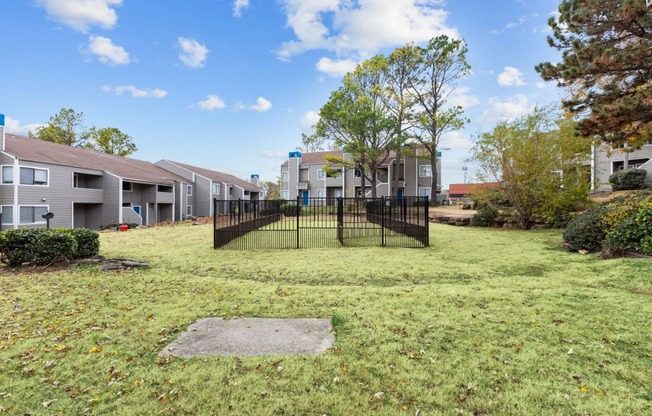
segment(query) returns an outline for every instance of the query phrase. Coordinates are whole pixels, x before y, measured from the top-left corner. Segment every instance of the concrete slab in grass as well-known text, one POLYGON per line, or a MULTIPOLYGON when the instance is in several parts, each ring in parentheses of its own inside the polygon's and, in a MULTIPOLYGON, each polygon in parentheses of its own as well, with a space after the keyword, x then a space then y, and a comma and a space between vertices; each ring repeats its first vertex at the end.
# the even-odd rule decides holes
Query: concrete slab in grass
POLYGON ((187 331, 183 333, 174 341, 162 350, 158 355, 172 355, 180 357, 209 356, 279 355, 296 354, 321 354, 333 345, 335 339, 330 320, 326 319, 318 319, 240 318, 236 319, 204 318, 190 325, 187 331))

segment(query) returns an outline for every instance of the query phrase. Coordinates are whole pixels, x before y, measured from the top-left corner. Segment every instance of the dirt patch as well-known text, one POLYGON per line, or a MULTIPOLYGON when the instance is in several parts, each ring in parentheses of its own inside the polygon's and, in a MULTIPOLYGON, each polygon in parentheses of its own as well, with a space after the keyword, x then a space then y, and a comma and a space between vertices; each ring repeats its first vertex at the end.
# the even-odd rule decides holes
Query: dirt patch
POLYGON ((93 265, 99 266, 103 271, 126 270, 138 268, 145 268, 150 266, 147 263, 136 260, 124 258, 108 259, 101 256, 96 256, 91 258, 71 261, 67 260, 58 261, 44 266, 37 266, 26 264, 16 268, 12 268, 5 266, 0 267, 1 273, 32 273, 55 272, 68 269, 72 266, 80 264, 93 265))

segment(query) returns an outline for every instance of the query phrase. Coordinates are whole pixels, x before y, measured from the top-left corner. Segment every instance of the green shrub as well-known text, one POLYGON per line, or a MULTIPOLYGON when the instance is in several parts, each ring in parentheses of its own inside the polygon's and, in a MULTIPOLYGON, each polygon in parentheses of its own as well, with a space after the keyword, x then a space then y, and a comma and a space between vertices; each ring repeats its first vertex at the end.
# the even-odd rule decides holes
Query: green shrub
POLYGON ((281 207, 281 213, 287 216, 296 216, 298 212, 298 205, 294 204, 282 204, 281 207))
POLYGON ((476 214, 471 218, 470 223, 471 226, 484 227, 488 227, 493 225, 496 218, 499 214, 498 210, 489 205, 482 205, 478 210, 476 214))
POLYGON ((570 250, 576 251, 579 250, 586 250, 590 252, 597 252, 601 250, 603 241, 606 235, 605 226, 602 220, 605 214, 608 212, 606 203, 591 208, 569 221, 563 235, 563 238, 570 250))
POLYGON ((643 169, 624 169, 626 170, 621 170, 614 173, 609 177, 609 181, 614 191, 623 190, 633 190, 644 189, 646 188, 645 179, 647 171, 643 169))
POLYGON ((30 261, 31 257, 31 249, 35 244, 40 234, 42 229, 11 229, 3 232, 0 236, 0 252, 2 262, 12 267, 16 267, 21 265, 30 261))
POLYGON ((642 207, 635 213, 618 224, 612 231, 607 234, 605 242, 605 252, 609 254, 621 254, 630 251, 635 251, 643 254, 652 255, 652 203, 649 203, 642 207))
POLYGON ((94 231, 82 228, 76 229, 65 229, 25 228, 23 229, 10 229, 0 234, 0 261, 12 267, 17 267, 27 263, 34 265, 46 265, 56 261, 91 257, 99 253, 99 235, 94 231))
POLYGON ((76 228, 71 230, 73 238, 74 238, 77 244, 76 254, 74 258, 87 258, 92 257, 98 254, 100 246, 98 233, 92 230, 84 228, 76 228))
POLYGON ((32 247, 29 248, 30 254, 29 263, 35 265, 47 265, 53 262, 76 258, 77 243, 70 229, 40 229, 42 230, 32 247))

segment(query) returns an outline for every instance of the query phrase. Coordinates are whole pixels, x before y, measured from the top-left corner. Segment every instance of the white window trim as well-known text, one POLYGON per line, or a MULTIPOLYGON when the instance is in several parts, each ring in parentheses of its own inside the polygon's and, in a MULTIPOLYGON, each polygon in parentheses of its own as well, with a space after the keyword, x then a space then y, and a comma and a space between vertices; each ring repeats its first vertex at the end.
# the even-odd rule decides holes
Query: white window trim
POLYGON ((193 185, 191 184, 187 184, 187 194, 188 196, 192 196, 193 194, 193 185))
POLYGON ((432 177, 432 167, 429 165, 419 165, 419 177, 432 177), (429 174, 425 175, 422 175, 422 168, 427 168, 429 174))
POLYGON ((24 223, 20 222, 20 212, 21 208, 26 207, 41 208, 45 207, 47 212, 50 212, 49 205, 29 205, 23 204, 25 205, 19 205, 18 208, 18 214, 17 218, 19 225, 35 225, 46 224, 46 220, 45 219, 37 220, 36 222, 28 223, 24 223))
POLYGON ((213 189, 213 195, 221 195, 221 187, 219 183, 214 182, 212 185, 213 189), (217 188, 217 192, 215 192, 216 190, 217 188))
POLYGON ((186 205, 186 211, 185 215, 188 216, 192 216, 193 214, 193 206, 191 204, 187 204, 189 205, 186 205))
POLYGON ((1 180, 0 184, 5 185, 13 185, 15 181, 15 172, 14 165, 2 165, 0 169, 0 173, 2 177, 1 180), (4 180, 4 169, 5 167, 12 168, 12 171, 13 175, 12 182, 9 182, 5 183, 4 180))
POLYGON ((288 171, 282 171, 282 182, 288 182, 289 175, 288 171))
POLYGON ((288 200, 289 196, 289 191, 285 190, 283 190, 282 189, 281 194, 282 199, 287 200, 288 200))
POLYGON ((326 176, 326 174, 324 170, 323 169, 319 169, 317 172, 317 179, 320 180, 325 180, 326 176))
POLYGON ((431 188, 429 187, 419 187, 418 190, 418 196, 428 196, 428 198, 431 198, 431 188), (427 194, 426 195, 422 195, 421 190, 427 190, 427 194))
MULTIPOLYGON (((50 181, 51 180, 50 175, 50 170, 49 168, 39 167, 33 166, 19 165, 18 174, 18 182, 17 182, 19 186, 24 186, 45 187, 49 187, 50 181), (23 168, 35 170, 42 170, 47 172, 47 182, 45 185, 41 184, 22 184, 20 181, 20 170, 23 168)), ((16 178, 15 171, 14 169, 14 182, 16 182, 16 178)))
POLYGON ((0 209, 2 212, 2 225, 5 226, 9 225, 13 226, 15 221, 15 213, 16 212, 12 213, 11 221, 9 222, 3 222, 6 220, 4 215, 5 213, 5 208, 10 207, 8 208, 12 208, 12 211, 16 211, 13 209, 16 208, 12 205, 2 205, 1 207, 0 205, 0 209))
POLYGON ((317 192, 317 197, 320 198, 324 198, 325 196, 325 189, 318 189, 317 192))

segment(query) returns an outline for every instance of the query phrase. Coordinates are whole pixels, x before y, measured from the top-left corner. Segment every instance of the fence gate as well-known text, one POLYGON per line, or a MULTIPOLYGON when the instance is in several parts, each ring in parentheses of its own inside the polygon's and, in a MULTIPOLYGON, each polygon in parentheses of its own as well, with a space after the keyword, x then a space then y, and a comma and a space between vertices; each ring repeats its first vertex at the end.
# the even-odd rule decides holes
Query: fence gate
POLYGON ((214 248, 235 249, 332 247, 343 246, 372 246, 425 247, 429 246, 428 223, 428 197, 387 197, 371 199, 345 198, 315 198, 299 197, 295 200, 257 200, 251 201, 239 200, 227 201, 214 199, 214 248))

